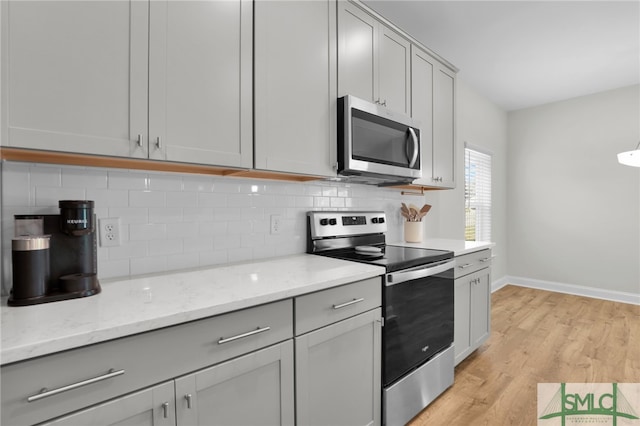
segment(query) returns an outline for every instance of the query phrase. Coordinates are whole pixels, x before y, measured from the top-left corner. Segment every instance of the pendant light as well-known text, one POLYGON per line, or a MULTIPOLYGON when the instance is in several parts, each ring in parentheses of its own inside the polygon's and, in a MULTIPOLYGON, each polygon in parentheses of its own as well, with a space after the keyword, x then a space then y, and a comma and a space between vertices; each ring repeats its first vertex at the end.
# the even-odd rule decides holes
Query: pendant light
POLYGON ((630 166, 636 167, 640 167, 640 141, 634 151, 628 151, 617 154, 619 163, 630 166))

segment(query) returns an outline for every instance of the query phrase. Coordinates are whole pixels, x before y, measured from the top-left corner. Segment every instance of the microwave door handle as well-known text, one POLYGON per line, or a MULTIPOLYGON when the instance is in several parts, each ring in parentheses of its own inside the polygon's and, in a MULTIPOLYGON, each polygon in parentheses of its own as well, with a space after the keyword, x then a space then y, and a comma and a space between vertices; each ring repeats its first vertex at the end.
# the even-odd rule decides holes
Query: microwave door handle
POLYGON ((412 269, 407 271, 401 271, 387 274, 386 286, 390 286, 417 279, 424 278, 438 274, 453 268, 455 267, 455 261, 445 261, 434 265, 430 265, 429 267, 412 269))
POLYGON ((413 144, 413 152, 410 163, 409 164, 409 168, 413 168, 417 160, 419 151, 419 143, 418 138, 413 128, 409 126, 408 130, 411 136, 413 144))

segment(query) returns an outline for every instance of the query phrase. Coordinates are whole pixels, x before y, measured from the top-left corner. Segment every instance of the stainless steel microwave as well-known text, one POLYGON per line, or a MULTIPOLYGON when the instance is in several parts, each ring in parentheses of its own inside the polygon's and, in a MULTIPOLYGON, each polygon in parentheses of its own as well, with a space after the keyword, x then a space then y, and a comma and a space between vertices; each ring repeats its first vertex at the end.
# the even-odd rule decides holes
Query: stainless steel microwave
POLYGON ((412 118, 390 110, 385 107, 348 95, 338 99, 338 174, 343 180, 351 182, 373 184, 381 186, 407 184, 422 176, 420 130, 412 118))

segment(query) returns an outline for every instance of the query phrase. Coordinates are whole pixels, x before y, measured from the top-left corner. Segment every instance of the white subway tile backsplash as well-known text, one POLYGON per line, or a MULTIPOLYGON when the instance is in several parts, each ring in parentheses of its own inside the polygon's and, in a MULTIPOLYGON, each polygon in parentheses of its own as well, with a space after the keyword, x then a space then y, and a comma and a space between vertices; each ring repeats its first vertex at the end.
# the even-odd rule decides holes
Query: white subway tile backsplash
POLYGON ((184 238, 183 243, 183 247, 184 253, 188 253, 193 256, 194 253, 196 259, 198 258, 197 253, 205 252, 209 252, 213 251, 213 237, 209 236, 205 236, 199 235, 200 236, 184 238))
POLYGON ((153 273, 163 272, 169 270, 167 262, 168 258, 167 256, 155 256, 151 257, 141 258, 132 259, 130 265, 131 275, 139 275, 153 273))
POLYGON ((141 191, 133 190, 129 192, 129 205, 132 207, 165 207, 165 193, 158 191, 141 191))
POLYGON ((227 194, 211 193, 198 193, 198 207, 227 207, 227 194))
POLYGON ((199 192, 212 192, 214 189, 214 181, 212 177, 204 176, 194 176, 190 175, 182 178, 183 189, 184 191, 199 192))
POLYGON ((50 187, 58 187, 62 186, 62 169, 58 166, 52 166, 41 164, 35 164, 27 167, 28 177, 31 185, 35 187, 43 185, 50 187))
POLYGON ((174 255, 168 257, 168 269, 171 270, 185 269, 190 268, 194 268, 199 266, 199 256, 191 254, 185 253, 184 254, 174 255))
POLYGON ((181 222, 182 223, 167 223, 166 228, 166 235, 168 240, 175 240, 189 238, 198 238, 198 228, 197 224, 181 222))
POLYGON ((183 253, 183 242, 180 240, 157 240, 150 244, 149 245, 149 256, 166 255, 170 255, 183 253))
POLYGON ((61 177, 61 186, 68 188, 107 188, 108 178, 108 172, 103 169, 79 168, 66 168, 62 170, 61 177))
POLYGON ((109 207, 109 217, 117 217, 121 219, 121 224, 125 225, 136 224, 141 224, 148 223, 148 219, 149 215, 147 208, 137 207, 117 207, 113 208, 109 207))
POLYGON ((161 208, 157 207, 152 207, 154 208, 149 208, 149 223, 165 223, 169 224, 183 221, 183 209, 178 207, 165 207, 161 208))
POLYGON ((133 224, 129 225, 129 239, 132 241, 149 241, 162 240, 166 238, 166 224, 133 224))
POLYGON ((98 249, 99 277, 104 279, 258 259, 306 252, 306 212, 315 209, 374 209, 387 211, 391 226, 402 226, 393 219, 402 198, 396 190, 331 182, 302 183, 254 180, 173 173, 5 162, 2 166, 2 236, 3 288, 10 279, 10 238, 13 234, 13 214, 59 214, 58 201, 62 199, 89 199, 96 203, 97 218, 118 217, 121 222, 121 246, 98 249), (270 234, 271 215, 281 215, 282 226, 279 234, 270 234))
POLYGON ((108 189, 146 190, 149 189, 149 179, 147 174, 143 172, 133 171, 130 172, 117 170, 108 171, 108 189))
POLYGON ((181 191, 183 186, 183 182, 179 175, 177 175, 170 173, 166 174, 164 173, 159 172, 155 173, 149 173, 149 189, 153 191, 181 191))
POLYGON ((82 200, 86 199, 86 190, 83 188, 70 188, 60 187, 38 186, 35 189, 35 206, 55 206, 57 209, 59 200, 82 200))
POLYGON ((166 205, 169 207, 179 207, 183 208, 196 207, 198 204, 198 198, 196 192, 179 192, 171 191, 166 193, 166 205))

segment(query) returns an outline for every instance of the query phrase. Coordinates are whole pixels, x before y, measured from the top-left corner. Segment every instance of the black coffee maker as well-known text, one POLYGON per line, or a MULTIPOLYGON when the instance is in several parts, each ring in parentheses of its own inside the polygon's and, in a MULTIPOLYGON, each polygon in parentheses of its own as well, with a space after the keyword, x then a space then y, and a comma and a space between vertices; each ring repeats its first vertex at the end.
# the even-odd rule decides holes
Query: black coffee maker
POLYGON ((59 203, 60 215, 15 215, 16 237, 12 242, 13 287, 8 302, 9 306, 24 306, 89 296, 99 293, 101 290, 97 276, 97 245, 94 208, 94 202, 89 200, 61 200, 59 203))

